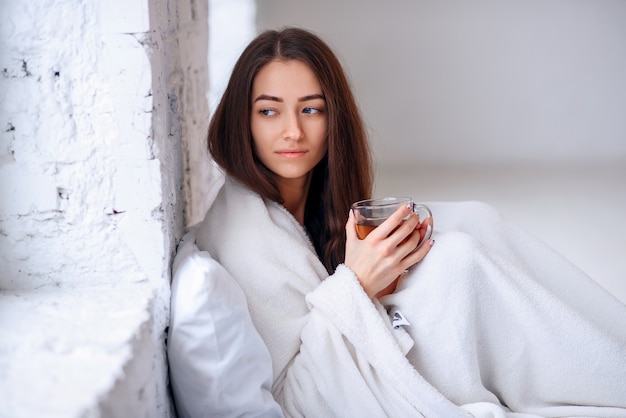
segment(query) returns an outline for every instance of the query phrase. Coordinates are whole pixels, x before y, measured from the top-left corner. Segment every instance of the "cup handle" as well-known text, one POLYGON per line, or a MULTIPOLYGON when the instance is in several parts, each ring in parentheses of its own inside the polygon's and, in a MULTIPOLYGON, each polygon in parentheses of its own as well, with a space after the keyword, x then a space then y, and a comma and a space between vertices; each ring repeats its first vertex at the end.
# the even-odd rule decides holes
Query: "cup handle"
POLYGON ((417 214, 419 218, 419 222, 423 225, 426 222, 426 229, 423 237, 421 237, 420 241, 415 250, 416 250, 422 246, 424 242, 428 241, 432 235, 433 229, 433 220, 432 213, 429 207, 423 204, 419 203, 413 203, 413 212, 417 214))

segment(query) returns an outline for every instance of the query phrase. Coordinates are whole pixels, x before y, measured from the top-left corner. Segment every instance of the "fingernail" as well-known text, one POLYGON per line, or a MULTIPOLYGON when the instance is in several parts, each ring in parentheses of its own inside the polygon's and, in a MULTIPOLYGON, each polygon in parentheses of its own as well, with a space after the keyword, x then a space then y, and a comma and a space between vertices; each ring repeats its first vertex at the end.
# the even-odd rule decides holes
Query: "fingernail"
POLYGON ((433 239, 431 239, 429 243, 429 244, 431 247, 435 244, 435 240, 433 239))

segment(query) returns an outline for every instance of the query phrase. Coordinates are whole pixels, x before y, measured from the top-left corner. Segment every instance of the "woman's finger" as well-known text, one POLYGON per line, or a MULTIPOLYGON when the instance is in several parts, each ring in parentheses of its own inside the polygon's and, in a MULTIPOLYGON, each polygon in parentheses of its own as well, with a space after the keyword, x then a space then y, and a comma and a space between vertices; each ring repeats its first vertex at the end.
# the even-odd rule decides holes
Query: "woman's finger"
POLYGON ((404 221, 409 214, 412 213, 411 209, 407 206, 403 206, 399 208, 382 223, 371 232, 368 236, 372 236, 373 238, 382 240, 386 238, 400 226, 404 221))
POLYGON ((352 210, 349 210, 349 214, 348 219, 345 226, 346 232, 346 236, 347 240, 357 239, 356 225, 354 217, 354 214, 352 210))
POLYGON ((423 241, 425 237, 429 227, 430 227, 432 231, 433 225, 433 218, 431 217, 427 217, 418 224, 417 228, 419 229, 420 237, 420 242, 422 242, 423 241))
MULTIPOLYGON (((419 227, 419 217, 415 214, 411 213, 405 220, 403 220, 402 224, 394 230, 388 238, 394 246, 399 246, 410 241, 412 236, 415 232, 419 240, 419 230, 416 229, 419 227)), ((414 250, 417 246, 417 241, 412 248, 414 250)))

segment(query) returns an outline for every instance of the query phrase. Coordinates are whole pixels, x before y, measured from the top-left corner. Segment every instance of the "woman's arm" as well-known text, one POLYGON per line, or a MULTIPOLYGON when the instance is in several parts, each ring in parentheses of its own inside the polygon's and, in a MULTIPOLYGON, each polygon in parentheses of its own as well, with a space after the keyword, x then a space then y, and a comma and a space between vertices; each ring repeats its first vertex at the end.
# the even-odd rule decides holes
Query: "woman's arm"
POLYGON ((354 416, 365 417, 398 416, 464 416, 458 408, 448 401, 418 374, 408 361, 406 355, 414 343, 403 328, 394 329, 385 308, 375 299, 371 299, 363 290, 355 275, 343 265, 305 297, 310 311, 307 322, 300 334, 300 349, 280 375, 275 380, 272 392, 287 416, 354 416))

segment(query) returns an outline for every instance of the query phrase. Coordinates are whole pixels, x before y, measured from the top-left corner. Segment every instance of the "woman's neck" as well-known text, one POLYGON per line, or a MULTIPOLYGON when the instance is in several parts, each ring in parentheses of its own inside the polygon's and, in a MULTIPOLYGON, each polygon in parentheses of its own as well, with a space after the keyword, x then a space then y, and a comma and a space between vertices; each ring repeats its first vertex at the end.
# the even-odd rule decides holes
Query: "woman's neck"
POLYGON ((281 179, 278 184, 283 201, 283 205, 296 219, 301 225, 304 225, 304 215, 311 178, 310 174, 306 178, 300 179, 281 179))

